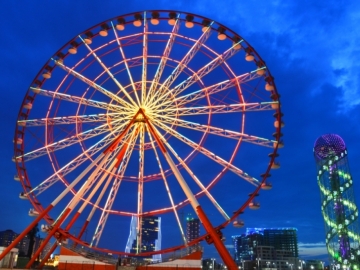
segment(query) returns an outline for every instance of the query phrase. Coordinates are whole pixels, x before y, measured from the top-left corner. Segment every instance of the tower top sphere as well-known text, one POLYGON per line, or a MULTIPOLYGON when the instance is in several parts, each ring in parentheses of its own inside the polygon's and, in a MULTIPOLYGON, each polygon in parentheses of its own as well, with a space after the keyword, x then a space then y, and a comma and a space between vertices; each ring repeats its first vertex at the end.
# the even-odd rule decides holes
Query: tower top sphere
POLYGON ((321 160, 328 158, 330 156, 335 156, 333 155, 339 156, 346 150, 346 146, 343 140, 339 135, 333 134, 326 134, 321 136, 315 141, 314 150, 314 154, 316 158, 316 159, 321 160))

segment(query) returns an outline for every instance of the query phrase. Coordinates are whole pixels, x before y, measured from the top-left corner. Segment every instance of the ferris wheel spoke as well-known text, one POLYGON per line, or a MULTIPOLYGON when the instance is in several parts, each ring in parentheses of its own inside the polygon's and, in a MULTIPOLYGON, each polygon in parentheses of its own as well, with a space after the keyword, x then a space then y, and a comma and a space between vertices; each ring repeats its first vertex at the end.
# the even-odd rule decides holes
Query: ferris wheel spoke
POLYGON ((28 194, 36 192, 36 196, 41 194, 58 181, 60 180, 64 182, 63 177, 70 173, 90 158, 91 158, 97 153, 102 150, 113 141, 116 135, 111 132, 102 139, 94 144, 85 151, 69 162, 41 183, 30 191, 29 190, 28 194))
MULTIPOLYGON (((86 167, 73 181, 67 186, 65 190, 62 191, 60 195, 56 197, 50 205, 53 207, 57 205, 64 197, 67 193, 73 189, 75 185, 79 183, 85 176, 88 173, 95 167, 102 167, 107 159, 107 158, 111 153, 112 152, 108 152, 106 153, 102 153, 86 167)), ((68 206, 63 212, 60 216, 67 215, 71 211, 69 203, 68 206)))
MULTIPOLYGON (((41 89, 36 87, 30 87, 33 91, 36 94, 49 97, 67 101, 79 104, 80 105, 85 105, 106 110, 119 111, 123 111, 124 107, 123 107, 116 105, 98 101, 93 100, 71 95, 55 92, 48 90, 41 89)), ((129 111, 128 109, 125 111, 129 111)))
POLYGON ((97 55, 94 50, 93 51, 90 47, 84 40, 80 35, 79 37, 83 42, 84 44, 97 61, 101 66, 114 82, 118 87, 126 96, 135 107, 136 105, 136 103, 134 101, 124 88, 120 83, 115 77, 110 70, 102 61, 97 55))
POLYGON ((176 112, 180 116, 190 115, 190 116, 202 114, 210 114, 233 113, 240 113, 256 111, 262 111, 275 110, 271 107, 279 103, 276 101, 271 102, 245 103, 232 104, 220 105, 201 106, 197 107, 184 107, 178 108, 170 107, 166 109, 162 110, 162 112, 169 112, 167 113, 176 112))
MULTIPOLYGON (((118 173, 116 174, 120 164, 120 162, 127 148, 127 143, 124 143, 125 146, 121 148, 116 158, 111 165, 112 169, 110 173, 110 167, 104 173, 101 180, 104 181, 107 176, 107 179, 105 183, 105 184, 102 188, 100 193, 96 201, 93 205, 92 209, 89 214, 81 229, 79 234, 76 238, 81 239, 82 236, 91 220, 99 204, 103 197, 111 182, 114 177, 116 178, 120 176, 119 175, 118 173)), ((80 213, 81 213, 91 199, 92 198, 87 198, 84 202, 83 206, 79 209, 80 213)), ((128 141, 132 133, 130 132, 124 136, 124 141, 128 141)), ((91 193, 90 196, 94 196, 91 193)))
MULTIPOLYGON (((172 101, 164 101, 161 105, 163 107, 172 103, 172 102, 176 102, 177 106, 180 107, 184 106, 184 105, 195 101, 201 99, 205 98, 212 95, 226 90, 230 88, 234 87, 239 84, 240 85, 253 80, 260 78, 261 76, 255 70, 238 76, 235 77, 235 78, 223 81, 219 83, 214 84, 204 88, 185 95, 177 97, 172 101)), ((153 107, 157 109, 160 105, 158 105, 153 107)))
MULTIPOLYGON (((173 92, 168 90, 174 82, 193 58, 210 36, 211 34, 211 26, 213 23, 212 21, 210 24, 200 37, 190 49, 182 59, 180 62, 170 75, 165 81, 155 95, 155 99, 159 96, 167 96, 169 92, 173 92)), ((161 101, 161 98, 157 100, 157 101, 161 101)), ((154 105, 156 105, 156 101, 154 103, 154 105)))
POLYGON ((176 20, 169 38, 165 47, 165 49, 160 61, 159 65, 157 69, 153 80, 152 81, 150 88, 148 92, 148 96, 145 104, 151 103, 155 94, 156 94, 156 90, 160 80, 162 74, 165 67, 174 43, 176 35, 178 32, 180 28, 180 21, 181 20, 177 19, 176 20))
MULTIPOLYGON (((100 126, 66 138, 56 142, 49 144, 37 149, 19 156, 15 157, 17 159, 24 159, 24 161, 28 161, 39 157, 51 152, 54 152, 68 147, 77 143, 79 143, 94 137, 110 131, 108 125, 109 124, 104 124, 100 126)), ((122 120, 117 120, 120 121, 124 121, 124 119, 120 119, 122 120)), ((123 126, 127 123, 123 123, 122 126, 123 126)))
POLYGON ((234 45, 223 53, 223 54, 219 55, 209 63, 200 69, 199 68, 198 72, 192 75, 185 80, 184 81, 173 88, 173 95, 177 96, 180 94, 190 86, 219 66, 229 59, 237 53, 240 51, 236 49, 235 50, 236 44, 234 44, 234 45))
MULTIPOLYGON (((55 62, 55 64, 65 71, 69 73, 86 84, 107 96, 113 100, 114 100, 125 108, 129 110, 133 109, 132 105, 130 104, 126 101, 115 94, 107 90, 93 81, 87 78, 81 74, 70 68, 64 65, 63 63, 53 59, 55 62)), ((124 93, 128 98, 130 97, 126 91, 124 93)))
MULTIPOLYGON (((138 193, 137 204, 137 224, 142 224, 143 205, 144 179, 144 143, 145 143, 144 139, 145 132, 143 123, 140 123, 139 130, 139 135, 140 139, 139 144, 139 165, 138 186, 138 190, 137 195, 138 193)), ((141 251, 142 243, 142 226, 137 226, 137 252, 141 251)))
POLYGON ((74 135, 56 142, 46 145, 42 147, 15 157, 17 159, 23 159, 24 161, 28 161, 42 156, 47 154, 48 153, 57 151, 63 149, 72 145, 102 134, 109 131, 106 123, 103 125, 98 127, 94 129, 89 130, 77 135, 74 135))
POLYGON ((171 193, 165 173, 161 164, 161 163, 157 150, 155 146, 154 141, 150 132, 148 133, 149 135, 150 141, 152 148, 154 151, 156 159, 157 160, 161 175, 164 182, 165 187, 171 204, 171 207, 173 211, 183 240, 186 245, 187 243, 187 242, 182 225, 180 219, 176 210, 176 207, 174 203, 173 197, 171 193))
POLYGON ((80 240, 82 236, 91 220, 99 204, 102 199, 105 192, 108 188, 113 178, 113 175, 115 175, 118 168, 116 164, 115 166, 109 174, 104 186, 103 186, 99 195, 96 201, 93 206, 91 211, 88 216, 83 225, 78 236, 76 237, 80 240))
MULTIPOLYGON (((137 93, 137 89, 136 89, 128 63, 129 60, 126 57, 121 43, 114 25, 111 21, 111 23, 113 30, 119 49, 121 55, 123 59, 123 62, 127 71, 129 77, 138 105, 140 105, 141 104, 137 93)), ((127 97, 131 99, 132 103, 137 107, 137 106, 135 102, 126 90, 124 88, 124 93, 127 97)))
POLYGON ((162 100, 169 95, 178 96, 190 86, 199 80, 213 70, 222 64, 236 54, 240 50, 235 49, 236 44, 235 43, 232 47, 227 50, 222 54, 219 55, 210 62, 203 67, 199 69, 196 73, 190 76, 185 80, 176 86, 170 91, 168 91, 163 95, 158 98, 158 100, 162 100))
POLYGON ((59 125, 76 124, 86 123, 101 122, 105 122, 109 120, 115 119, 115 117, 121 117, 129 115, 127 114, 129 113, 122 112, 118 112, 114 113, 101 114, 85 115, 67 116, 61 117, 51 117, 47 118, 35 119, 19 120, 17 125, 29 127, 38 126, 46 126, 44 125, 51 126, 59 125))
POLYGON ((231 171, 242 178, 247 181, 251 184, 255 186, 259 186, 260 182, 256 179, 252 177, 242 170, 218 156, 213 153, 205 148, 197 144, 189 139, 178 132, 165 125, 160 122, 155 121, 154 124, 167 132, 172 135, 179 140, 188 145, 195 150, 202 153, 210 159, 222 166, 229 169, 231 171))
POLYGON ((229 220, 230 218, 220 205, 210 193, 209 191, 202 183, 192 171, 183 159, 180 158, 180 157, 176 152, 170 145, 168 142, 165 142, 165 144, 170 150, 176 158, 188 173, 190 176, 199 187, 200 187, 201 191, 201 192, 198 193, 205 193, 205 194, 219 212, 224 218, 225 220, 229 220))
POLYGON ((126 148, 124 152, 125 152, 121 161, 121 164, 118 170, 118 177, 114 181, 110 191, 106 202, 97 226, 91 242, 90 246, 97 246, 100 239, 107 220, 109 214, 109 210, 111 210, 114 201, 121 183, 130 158, 134 148, 138 135, 138 129, 134 128, 133 132, 128 144, 126 144, 126 148))
MULTIPOLYGON (((109 156, 103 167, 94 174, 94 177, 89 177, 88 181, 91 180, 90 184, 86 186, 82 196, 82 197, 86 198, 85 197, 90 190, 90 195, 89 193, 85 200, 84 198, 82 204, 65 229, 65 231, 69 230, 70 228, 81 214, 82 212, 88 204, 92 199, 95 194, 99 189, 114 168, 118 162, 118 158, 120 149, 116 148, 113 153, 113 154, 109 156), (94 184, 96 184, 95 187, 94 186, 93 188, 94 184)), ((102 188, 107 189, 107 185, 105 184, 106 185, 102 188)))
POLYGON ((141 105, 143 105, 146 99, 146 91, 147 69, 147 65, 148 45, 148 33, 147 35, 148 29, 148 25, 146 17, 146 12, 144 12, 144 18, 143 22, 144 26, 143 31, 143 56, 142 75, 142 81, 141 100, 141 105))
POLYGON ((263 138, 238 132, 220 128, 207 125, 203 125, 201 124, 179 119, 158 115, 156 118, 171 125, 173 125, 181 127, 198 131, 203 133, 207 133, 220 136, 237 140, 241 140, 244 142, 250 143, 266 147, 273 148, 273 146, 276 141, 263 138))
MULTIPOLYGON (((106 168, 112 157, 113 153, 114 152, 108 152, 110 153, 106 154, 104 158, 100 164, 98 164, 88 177, 83 177, 86 178, 86 179, 80 189, 76 192, 75 192, 73 197, 70 201, 68 205, 65 209, 70 209, 69 215, 73 210, 74 210, 83 197, 87 192, 92 187, 94 183, 98 181, 99 176, 104 168, 106 168)), ((69 230, 72 225, 76 220, 79 215, 80 214, 76 213, 65 229, 65 231, 69 230)), ((66 216, 63 221, 63 222, 66 220, 66 216)))

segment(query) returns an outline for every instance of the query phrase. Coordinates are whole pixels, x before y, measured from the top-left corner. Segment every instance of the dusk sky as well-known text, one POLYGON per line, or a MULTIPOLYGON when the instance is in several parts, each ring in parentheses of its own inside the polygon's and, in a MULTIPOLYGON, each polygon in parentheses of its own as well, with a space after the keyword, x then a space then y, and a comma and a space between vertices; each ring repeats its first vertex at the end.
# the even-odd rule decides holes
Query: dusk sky
MULTIPOLYGON (((19 233, 33 220, 28 215, 30 203, 18 198, 22 186, 14 180, 15 165, 12 161, 14 131, 21 103, 30 84, 39 71, 52 55, 75 36, 96 24, 120 15, 138 11, 162 9, 194 13, 217 21, 236 32, 252 45, 266 63, 273 77, 281 97, 285 126, 283 130, 285 147, 279 151, 281 167, 271 178, 273 189, 269 191, 262 191, 259 198, 261 209, 254 211, 247 210, 242 217, 246 226, 240 229, 226 228, 224 232, 227 238, 226 244, 231 248, 231 236, 244 233, 247 227, 260 227, 264 228, 297 227, 300 254, 301 258, 317 258, 326 259, 324 224, 320 206, 320 193, 316 180, 316 167, 313 155, 313 146, 316 139, 323 134, 334 133, 342 137, 348 149, 348 158, 354 182, 355 203, 360 204, 360 167, 357 163, 360 159, 360 115, 359 111, 360 97, 360 36, 359 32, 360 18, 360 1, 231 1, 197 0, 171 1, 80 1, 2 1, 0 5, 1 38, 0 49, 0 60, 2 103, 0 111, 3 125, 0 135, 0 166, 1 172, 0 191, 0 230, 11 229, 19 233)), ((206 246, 204 258, 217 257, 214 249, 206 246)), ((230 196, 243 196, 243 203, 248 195, 234 193, 230 196)), ((39 170, 48 170, 35 162, 30 166, 39 166, 39 170)), ((257 173, 256 178, 265 170, 264 166, 257 173)), ((129 232, 125 230, 123 238, 127 238, 129 232)), ((262 164, 268 159, 265 154, 262 164)))

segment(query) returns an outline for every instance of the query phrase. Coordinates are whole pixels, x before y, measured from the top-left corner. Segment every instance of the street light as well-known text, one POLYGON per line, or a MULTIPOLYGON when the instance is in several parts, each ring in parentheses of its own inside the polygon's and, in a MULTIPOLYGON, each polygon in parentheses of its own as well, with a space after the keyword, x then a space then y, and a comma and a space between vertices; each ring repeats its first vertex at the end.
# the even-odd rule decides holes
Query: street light
POLYGON ((260 269, 260 262, 261 258, 256 258, 257 262, 258 270, 260 269))
POLYGON ((301 260, 299 260, 300 265, 299 269, 302 269, 303 270, 303 261, 301 260))
POLYGON ((268 261, 266 263, 268 269, 269 267, 270 262, 268 261))

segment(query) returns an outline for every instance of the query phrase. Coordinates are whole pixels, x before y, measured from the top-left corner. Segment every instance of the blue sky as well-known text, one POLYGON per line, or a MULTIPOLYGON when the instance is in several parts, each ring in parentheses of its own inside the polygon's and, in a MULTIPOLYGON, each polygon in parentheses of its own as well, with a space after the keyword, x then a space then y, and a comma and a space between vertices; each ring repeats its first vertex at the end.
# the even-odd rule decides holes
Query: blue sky
MULTIPOLYGON (((73 37, 88 28, 107 19, 131 12, 156 9, 177 10, 201 15, 220 22, 241 35, 252 45, 265 61, 275 79, 276 85, 281 97, 285 123, 284 134, 285 148, 281 149, 280 160, 282 167, 271 179, 274 186, 272 190, 260 197, 262 208, 255 212, 247 213, 243 216, 247 227, 297 227, 300 246, 300 254, 320 258, 326 258, 324 246, 324 226, 320 209, 320 196, 316 180, 315 163, 312 153, 313 144, 318 137, 327 133, 336 133, 343 138, 348 148, 350 168, 354 181, 355 198, 358 203, 360 169, 356 162, 360 159, 359 143, 360 131, 359 127, 360 79, 360 56, 359 43, 360 2, 352 1, 301 1, 246 1, 202 1, 136 1, 35 1, 21 2, 9 1, 0 3, 1 14, 0 19, 2 27, 2 41, 0 45, 0 62, 2 98, 2 105, 0 111, 2 122, 2 131, 0 135, 0 168, 2 172, 0 186, 2 193, 0 200, 0 230, 9 229, 19 232, 32 220, 27 214, 30 205, 25 201, 20 201, 18 194, 21 190, 20 184, 14 181, 15 167, 11 160, 13 153, 12 139, 18 112, 23 98, 31 82, 48 58, 73 37)), ((229 229, 225 232, 228 237, 226 244, 231 246, 230 235, 243 233, 246 229, 229 229)), ((207 248, 205 257, 215 257, 214 249, 207 248)))

